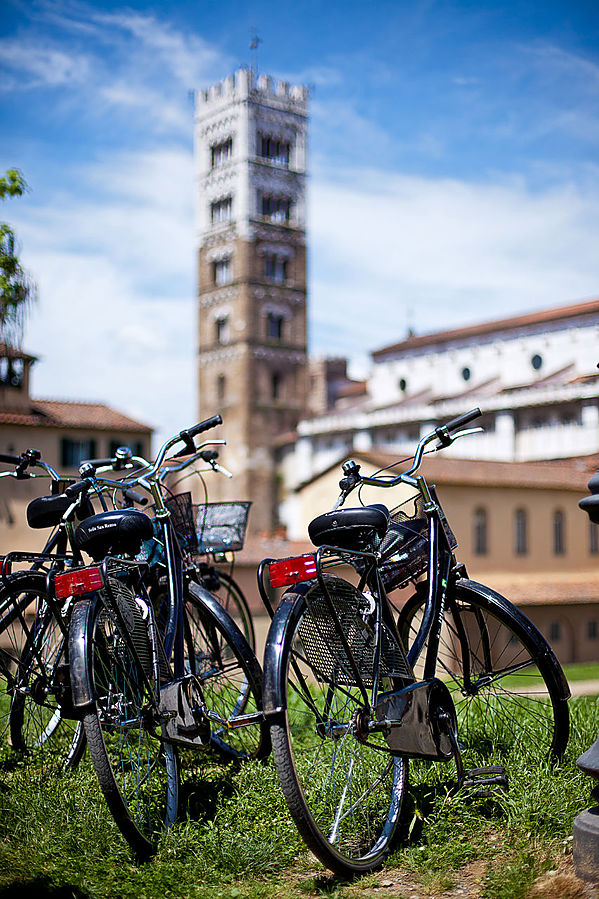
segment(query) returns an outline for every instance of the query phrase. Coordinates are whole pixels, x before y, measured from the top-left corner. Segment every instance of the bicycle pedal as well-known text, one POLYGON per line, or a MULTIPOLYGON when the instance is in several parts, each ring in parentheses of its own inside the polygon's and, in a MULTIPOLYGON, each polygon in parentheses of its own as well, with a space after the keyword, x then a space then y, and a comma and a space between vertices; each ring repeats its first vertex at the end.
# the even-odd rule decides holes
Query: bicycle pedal
POLYGON ((480 768, 472 769, 466 771, 461 786, 468 791, 472 797, 481 798, 488 798, 492 796, 494 792, 500 791, 505 792, 509 792, 509 783, 506 771, 503 766, 488 766, 480 768))

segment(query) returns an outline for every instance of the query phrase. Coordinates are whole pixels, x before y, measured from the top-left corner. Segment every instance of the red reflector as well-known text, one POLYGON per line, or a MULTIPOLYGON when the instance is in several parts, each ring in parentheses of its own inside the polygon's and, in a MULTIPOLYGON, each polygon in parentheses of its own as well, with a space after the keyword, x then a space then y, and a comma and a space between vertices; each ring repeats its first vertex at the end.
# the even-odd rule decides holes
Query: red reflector
POLYGON ((273 588, 290 585, 316 577, 317 572, 315 559, 313 554, 307 554, 296 557, 282 560, 270 563, 270 581, 273 588))
POLYGON ((57 575, 55 579, 55 594, 57 599, 63 599, 69 596, 84 594, 101 588, 103 584, 101 573, 99 568, 92 567, 73 571, 63 574, 57 575))

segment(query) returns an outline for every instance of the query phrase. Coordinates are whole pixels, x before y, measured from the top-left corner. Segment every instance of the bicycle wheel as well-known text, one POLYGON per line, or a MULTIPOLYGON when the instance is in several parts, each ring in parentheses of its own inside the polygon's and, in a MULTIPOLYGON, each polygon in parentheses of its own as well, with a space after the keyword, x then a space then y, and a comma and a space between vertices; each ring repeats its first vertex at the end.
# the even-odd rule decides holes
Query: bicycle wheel
POLYGON ((230 574, 212 566, 204 565, 199 567, 200 577, 200 583, 217 599, 233 620, 246 639, 251 649, 255 652, 255 634, 251 612, 244 594, 240 587, 230 574))
MULTIPOLYGON (((569 732, 568 687, 558 662, 543 636, 522 613, 494 591, 468 581, 461 581, 448 599, 441 636, 437 674, 451 690, 458 717, 458 734, 464 761, 471 765, 509 761, 510 752, 527 755, 533 760, 558 759, 566 748, 569 732)), ((407 601, 399 615, 398 628, 406 647, 411 645, 418 630, 426 597, 422 590, 407 601)), ((421 677, 426 645, 414 670, 417 677, 421 677)))
POLYGON ((122 620, 108 611, 99 597, 82 601, 88 603, 87 614, 81 616, 85 633, 81 635, 73 634, 71 639, 85 639, 90 670, 87 674, 93 689, 93 703, 85 713, 84 722, 91 757, 108 806, 119 828, 138 857, 144 858, 153 853, 163 829, 174 823, 177 812, 179 775, 177 751, 161 739, 157 711, 158 691, 152 670, 150 646, 145 622, 132 594, 129 598, 121 594, 118 603, 122 620))
POLYGON ((18 572, 8 578, 0 593, 0 729, 5 742, 5 750, 36 757, 45 770, 50 766, 58 768, 74 767, 79 760, 86 744, 82 724, 69 717, 70 697, 67 640, 47 601, 45 573, 18 572))
MULTIPOLYGON (((350 660, 337 633, 320 586, 313 582, 297 586, 297 593, 287 593, 275 615, 265 654, 265 695, 270 697, 267 711, 273 714, 271 728, 273 752, 283 792, 293 819, 307 845, 326 866, 342 876, 378 869, 392 848, 407 783, 407 760, 392 756, 380 732, 369 733, 367 726, 371 716, 350 666, 350 660)), ((368 611, 369 603, 353 586, 337 578, 327 578, 328 587, 353 657, 368 690, 372 688, 376 643, 368 611)), ((394 688, 399 668, 404 668, 403 655, 391 631, 382 627, 380 693, 394 688)))
POLYGON ((186 622, 186 663, 190 672, 199 679, 211 725, 211 747, 226 757, 244 759, 264 757, 271 751, 267 725, 259 714, 262 710, 262 670, 244 636, 229 615, 212 596, 196 584, 190 583, 185 600, 186 622), (234 721, 241 716, 257 716, 253 723, 236 727, 234 721))

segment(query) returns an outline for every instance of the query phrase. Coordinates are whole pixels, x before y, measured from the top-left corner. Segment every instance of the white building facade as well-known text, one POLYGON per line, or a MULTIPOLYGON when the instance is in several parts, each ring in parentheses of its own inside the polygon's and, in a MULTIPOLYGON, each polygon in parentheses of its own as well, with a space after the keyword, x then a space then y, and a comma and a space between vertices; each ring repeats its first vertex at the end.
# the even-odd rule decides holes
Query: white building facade
POLYGON ((293 488, 355 450, 381 449, 397 454, 398 459, 411 453, 419 437, 436 425, 477 406, 481 408, 484 433, 461 440, 446 452, 455 457, 520 462, 587 456, 599 451, 599 299, 452 330, 416 336, 372 352, 372 367, 363 395, 352 403, 345 402, 325 414, 299 422, 296 445, 282 454, 286 482, 291 489, 287 504, 287 519, 291 514, 293 488))

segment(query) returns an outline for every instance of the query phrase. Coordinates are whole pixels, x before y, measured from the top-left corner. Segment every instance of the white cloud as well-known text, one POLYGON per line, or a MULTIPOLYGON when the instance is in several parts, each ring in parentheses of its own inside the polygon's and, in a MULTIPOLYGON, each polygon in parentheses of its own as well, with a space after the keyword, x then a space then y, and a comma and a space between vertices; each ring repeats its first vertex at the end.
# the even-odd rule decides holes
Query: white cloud
POLYGON ((599 259, 596 253, 596 236, 599 225, 599 182, 582 189, 568 185, 533 193, 521 179, 469 183, 457 180, 409 177, 377 171, 354 171, 333 182, 320 179, 313 187, 310 231, 313 277, 311 297, 315 346, 323 352, 344 342, 356 352, 402 338, 410 318, 420 332, 563 303, 597 293, 599 285, 599 259))
POLYGON ((12 219, 23 245, 23 263, 39 283, 40 301, 31 316, 24 344, 42 357, 34 370, 34 395, 49 398, 98 399, 157 427, 161 439, 193 422, 196 411, 196 313, 192 208, 190 199, 191 159, 184 151, 165 150, 154 153, 124 154, 106 160, 86 173, 91 186, 104 187, 95 200, 64 195, 42 208, 20 209, 20 218, 12 219))
POLYGON ((31 89, 39 87, 61 87, 66 85, 83 84, 88 80, 90 72, 90 61, 86 55, 68 53, 56 48, 38 44, 33 41, 0 40, 0 62, 13 75, 0 79, 0 90, 31 89))

